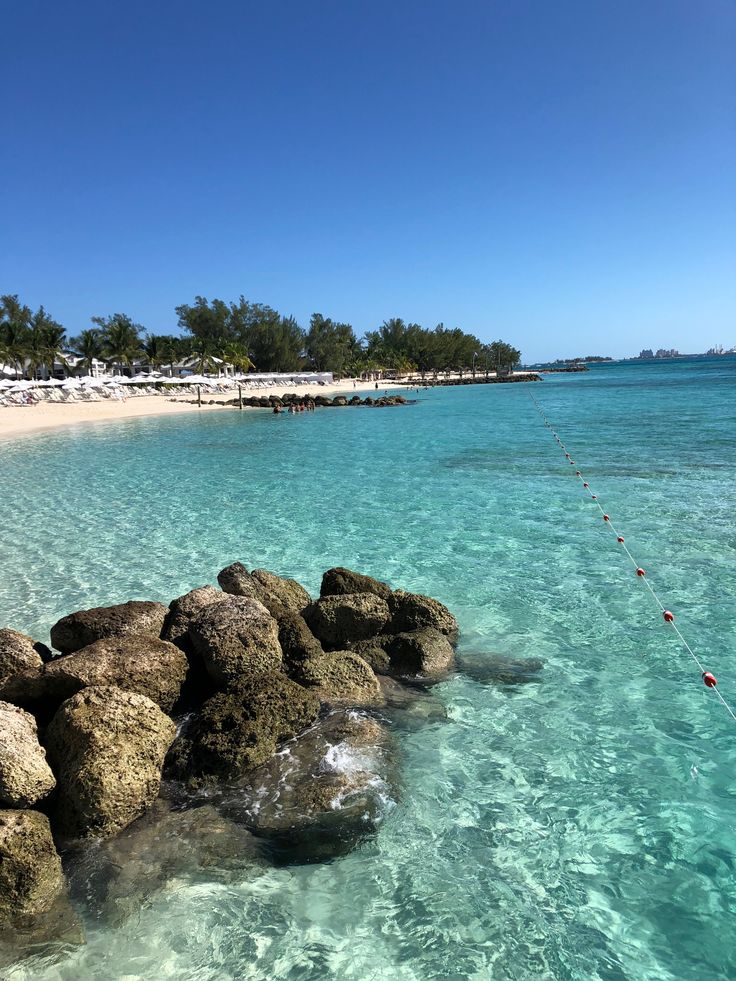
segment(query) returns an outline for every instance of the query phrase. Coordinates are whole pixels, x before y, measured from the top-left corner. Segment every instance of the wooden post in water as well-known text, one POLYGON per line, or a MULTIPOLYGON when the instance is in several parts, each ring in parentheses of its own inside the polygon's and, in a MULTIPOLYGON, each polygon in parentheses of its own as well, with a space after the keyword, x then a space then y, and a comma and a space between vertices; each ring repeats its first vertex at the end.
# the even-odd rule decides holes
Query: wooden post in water
POLYGON ((241 410, 243 409, 242 388, 239 384, 238 388, 239 396, 239 409, 241 410))
POLYGON ((198 406, 201 407, 201 385, 197 385, 198 393, 198 406))

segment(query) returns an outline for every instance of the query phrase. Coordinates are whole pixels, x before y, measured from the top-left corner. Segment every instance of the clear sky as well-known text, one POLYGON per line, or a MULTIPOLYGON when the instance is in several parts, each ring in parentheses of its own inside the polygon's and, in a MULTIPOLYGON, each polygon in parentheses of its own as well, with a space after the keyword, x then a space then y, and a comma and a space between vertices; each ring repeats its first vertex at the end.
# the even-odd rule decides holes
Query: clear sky
POLYGON ((429 326, 460 326, 488 340, 501 336, 521 349, 525 360, 592 354, 630 355, 644 347, 675 346, 686 352, 736 343, 736 3, 732 0, 415 0, 286 0, 70 2, 18 0, 4 5, 2 21, 2 147, 0 153, 0 291, 16 293, 34 307, 42 303, 72 334, 89 325, 89 316, 125 311, 156 334, 175 331, 174 306, 201 295, 266 302, 305 323, 313 311, 351 322, 359 333, 394 315, 429 326))

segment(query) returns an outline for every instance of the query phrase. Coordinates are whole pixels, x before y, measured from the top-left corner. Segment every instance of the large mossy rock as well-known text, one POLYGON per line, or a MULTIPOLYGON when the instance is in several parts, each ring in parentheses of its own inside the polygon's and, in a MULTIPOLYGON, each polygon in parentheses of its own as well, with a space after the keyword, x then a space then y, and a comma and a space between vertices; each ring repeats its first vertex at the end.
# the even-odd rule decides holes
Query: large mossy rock
POLYGON ((300 665, 312 658, 320 657, 324 652, 321 644, 312 633, 303 617, 283 607, 274 611, 274 616, 277 621, 279 641, 282 649, 284 669, 289 676, 297 678, 300 665))
POLYGON ((263 763, 273 755, 282 742, 298 734, 317 717, 320 705, 318 697, 280 673, 274 672, 242 680, 229 689, 210 698, 179 736, 171 749, 167 763, 167 773, 177 779, 188 780, 195 784, 206 778, 228 779, 239 775, 263 763))
POLYGON ((273 605, 281 605, 299 614, 311 601, 309 593, 295 580, 280 577, 273 573, 263 569, 256 569, 251 572, 240 562, 235 562, 218 573, 218 582, 224 592, 234 595, 248 597, 258 600, 270 610, 273 605))
POLYGON ((146 635, 158 638, 161 634, 167 613, 167 608, 160 603, 144 601, 131 601, 108 607, 93 608, 76 612, 63 617, 52 627, 50 632, 52 645, 63 654, 69 654, 79 650, 103 638, 132 634, 146 635))
POLYGON ((162 638, 178 645, 185 649, 189 649, 188 632, 191 620, 201 612, 207 606, 226 600, 228 595, 210 585, 206 585, 194 589, 172 601, 169 606, 169 611, 162 634, 162 638))
POLYGON ((0 702, 0 807, 30 808, 49 794, 57 784, 46 758, 46 753, 39 743, 36 721, 30 714, 11 704, 0 702))
POLYGON ((18 673, 38 669, 51 653, 45 646, 36 642, 30 637, 18 631, 3 627, 0 631, 0 686, 7 680, 18 673))
POLYGON ((250 597, 230 596, 227 601, 211 604, 203 609, 190 623, 189 636, 196 653, 200 655, 210 676, 216 683, 226 685, 241 678, 281 669, 282 652, 279 640, 278 624, 263 605, 250 597))
POLYGON ((426 627, 431 627, 450 637, 455 638, 458 632, 457 620, 443 604, 433 598, 396 589, 388 599, 391 616, 386 632, 399 633, 413 631, 426 627))
POLYGON ((385 648, 389 658, 390 668, 389 672, 393 677, 407 678, 417 678, 426 681, 435 681, 444 678, 454 666, 455 659, 454 650, 445 634, 434 628, 426 627, 412 631, 400 633, 389 637, 385 648))
POLYGON ((323 596, 304 610, 304 618, 315 636, 325 645, 334 649, 343 648, 354 642, 369 638, 382 632, 389 620, 389 607, 386 600, 372 593, 359 593, 323 596))
POLYGON ((0 923, 19 917, 32 917, 48 911, 65 891, 65 885, 60 858, 54 845, 48 817, 37 811, 0 810, 0 923))
POLYGON ((270 843, 273 857, 278 861, 293 863, 323 861, 347 853, 367 838, 374 836, 385 818, 395 805, 397 786, 394 746, 388 731, 377 721, 352 711, 339 710, 322 719, 265 764, 252 772, 231 796, 221 806, 227 815, 245 824, 270 843))
POLYGON ((377 705, 382 701, 380 688, 375 674, 370 665, 355 653, 348 651, 334 651, 307 659, 298 668, 297 680, 315 694, 323 702, 331 705, 346 704, 357 706, 377 705))
POLYGON ((43 668, 47 698, 56 693, 59 703, 88 686, 112 686, 147 696, 166 712, 170 712, 179 699, 188 669, 187 657, 181 649, 173 644, 148 635, 131 634, 102 639, 74 653, 55 660, 43 668))
POLYGON ((372 593, 388 601, 392 590, 386 583, 342 567, 336 567, 328 570, 323 575, 320 592, 321 596, 350 594, 357 593, 372 593))
POLYGON ((152 700, 143 695, 108 686, 85 688, 62 705, 49 725, 45 740, 50 761, 58 782, 55 816, 59 832, 65 837, 108 837, 118 832, 142 814, 158 796, 164 757, 176 734, 175 725, 152 700))

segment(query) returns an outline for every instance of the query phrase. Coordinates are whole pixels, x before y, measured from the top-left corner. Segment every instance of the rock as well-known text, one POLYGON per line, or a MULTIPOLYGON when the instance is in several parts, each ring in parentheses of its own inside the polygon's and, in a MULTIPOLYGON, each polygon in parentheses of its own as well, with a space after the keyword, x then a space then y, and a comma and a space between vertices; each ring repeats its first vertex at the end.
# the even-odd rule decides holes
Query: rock
POLYGON ((284 668, 290 677, 295 677, 300 665, 308 659, 321 656, 324 652, 322 646, 309 629, 303 617, 283 608, 274 614, 278 624, 278 630, 279 642, 282 648, 284 668))
POLYGON ((397 633, 417 630, 423 627, 432 627, 454 639, 459 631, 456 619, 444 605, 433 598, 396 589, 390 596, 389 603, 392 618, 386 632, 397 633))
POLYGON ((227 601, 208 605, 190 622, 189 635, 194 649, 202 658, 210 676, 217 684, 226 684, 240 678, 280 669, 282 664, 282 652, 278 637, 278 625, 265 607, 258 601, 248 597, 230 596, 227 601))
POLYGON ((346 397, 342 396, 335 396, 332 400, 331 404, 334 406, 347 406, 347 401, 346 397))
POLYGON ((65 891, 61 861, 55 849, 48 818, 37 811, 1 810, 0 815, 0 922, 19 917, 31 917, 49 910, 65 891))
POLYGON ((227 594, 209 585, 194 589, 172 601, 169 606, 169 611, 161 637, 185 649, 191 646, 188 641, 188 631, 191 620, 207 606, 227 599, 227 594))
POLYGON ((233 595, 250 597, 262 603, 273 613, 273 606, 282 606, 299 614, 312 601, 309 593, 295 580, 283 578, 263 569, 256 569, 250 574, 242 563, 236 562, 221 571, 218 575, 218 581, 225 592, 233 595))
POLYGON ((9 628, 2 628, 0 632, 0 686, 14 675, 26 671, 40 668, 44 660, 41 651, 49 651, 44 646, 33 641, 31 637, 9 628))
POLYGON ((166 712, 170 712, 179 699, 188 668, 188 661, 183 651, 173 644, 150 636, 130 634, 102 639, 72 654, 56 659, 41 671, 45 677, 47 697, 52 691, 58 696, 58 704, 84 688, 92 686, 112 686, 147 696, 166 712))
POLYGON ((29 808, 48 795, 57 783, 46 759, 46 754, 39 742, 36 722, 32 715, 11 704, 0 702, 0 807, 29 808))
POLYGON ((330 704, 347 704, 359 706, 380 704, 381 694, 377 679, 370 665, 355 653, 348 651, 338 651, 323 654, 306 660, 298 667, 297 680, 315 694, 323 702, 330 704))
POLYGON ((325 572, 322 579, 320 596, 352 594, 357 593, 372 593, 386 600, 391 594, 392 590, 387 584, 378 580, 342 567, 335 567, 325 572))
POLYGON ((273 598, 295 613, 300 613, 311 603, 311 596, 303 586, 295 580, 281 577, 263 569, 254 569, 251 574, 265 589, 269 599, 273 598))
POLYGON ((482 684, 496 684, 514 687, 522 684, 539 682, 538 674, 543 668, 543 662, 535 658, 511 658, 498 654, 482 652, 470 653, 465 652, 458 660, 458 668, 466 675, 482 684))
POLYGON ((290 743, 267 763, 251 773, 243 782, 236 785, 219 806, 227 815, 246 824, 253 832, 269 841, 275 858, 283 862, 309 862, 326 860, 348 852, 367 838, 374 836, 387 814, 393 809, 397 795, 393 743, 387 730, 377 721, 354 712, 339 711, 331 714, 290 743))
POLYGON ((235 875, 241 881, 244 870, 262 866, 260 842, 244 827, 228 820, 209 804, 186 810, 173 810, 169 801, 157 799, 148 812, 116 836, 92 848, 85 846, 72 853, 67 863, 70 890, 94 917, 114 926, 120 925, 130 916, 135 914, 173 879, 191 879, 206 869, 207 882, 226 882, 235 875))
POLYGON ((350 643, 350 650, 357 654, 367 662, 376 674, 386 675, 391 673, 391 663, 386 647, 393 635, 380 635, 369 639, 350 643))
POLYGON ((58 781, 56 811, 59 832, 66 837, 109 837, 124 828, 143 813, 158 796, 164 756, 176 733, 175 725, 152 700, 143 695, 108 686, 96 686, 83 689, 63 704, 54 717, 46 733, 47 752, 58 781))
POLYGON ((53 646, 63 654, 72 653, 103 638, 132 634, 143 634, 158 638, 161 634, 167 613, 166 607, 159 603, 143 601, 132 601, 114 606, 94 608, 73 613, 60 619, 51 629, 51 641, 53 646))
POLYGON ((304 610, 304 618, 315 636, 326 645, 335 648, 342 648, 353 642, 365 639, 382 632, 389 619, 389 608, 386 601, 373 593, 361 593, 323 596, 304 610))
POLYGON ((378 678, 381 693, 385 702, 385 708, 381 711, 381 716, 387 716, 392 723, 402 729, 415 730, 425 725, 447 721, 447 712, 443 702, 428 693, 426 689, 407 686, 395 679, 384 675, 378 678))
POLYGON ((179 736, 172 747, 167 763, 167 773, 177 779, 191 779, 194 785, 202 778, 214 777, 228 779, 241 774, 265 762, 275 753, 280 743, 300 732, 316 718, 319 711, 319 698, 281 674, 276 672, 242 680, 231 688, 210 698, 179 736))
POLYGON ((414 677, 429 681, 437 681, 444 677, 454 666, 454 651, 445 634, 434 628, 426 627, 409 632, 404 632, 391 636, 386 643, 386 650, 389 660, 389 675, 401 677, 414 677))

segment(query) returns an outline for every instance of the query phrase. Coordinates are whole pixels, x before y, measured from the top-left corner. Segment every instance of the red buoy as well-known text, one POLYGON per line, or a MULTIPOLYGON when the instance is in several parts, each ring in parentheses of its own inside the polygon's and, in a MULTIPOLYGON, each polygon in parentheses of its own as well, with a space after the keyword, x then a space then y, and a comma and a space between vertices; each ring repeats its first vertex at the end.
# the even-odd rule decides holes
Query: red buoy
POLYGON ((597 500, 597 495, 591 495, 591 499, 593 500, 597 500))
POLYGON ((589 487, 589 486, 588 482, 584 482, 583 485, 584 488, 588 489, 589 487))
POLYGON ((636 569, 636 575, 640 577, 644 577, 646 574, 644 569, 640 567, 636 569))
POLYGON ((576 476, 579 477, 581 476, 581 472, 579 471, 580 470, 576 471, 576 476))
POLYGON ((610 521, 610 517, 606 514, 603 515, 603 520, 607 522, 610 521))
POLYGON ((674 621, 674 614, 666 609, 663 613, 663 617, 666 622, 670 623, 674 621))
POLYGON ((566 458, 568 459, 570 458, 570 454, 569 453, 565 453, 566 458))
POLYGON ((709 672, 703 672, 702 677, 705 685, 710 688, 715 688, 717 684, 717 680, 713 674, 709 672))
POLYGON ((617 538, 618 543, 624 543, 624 537, 619 535, 617 538))
POLYGON ((574 466, 575 465, 575 461, 571 460, 570 459, 570 464, 574 466))

